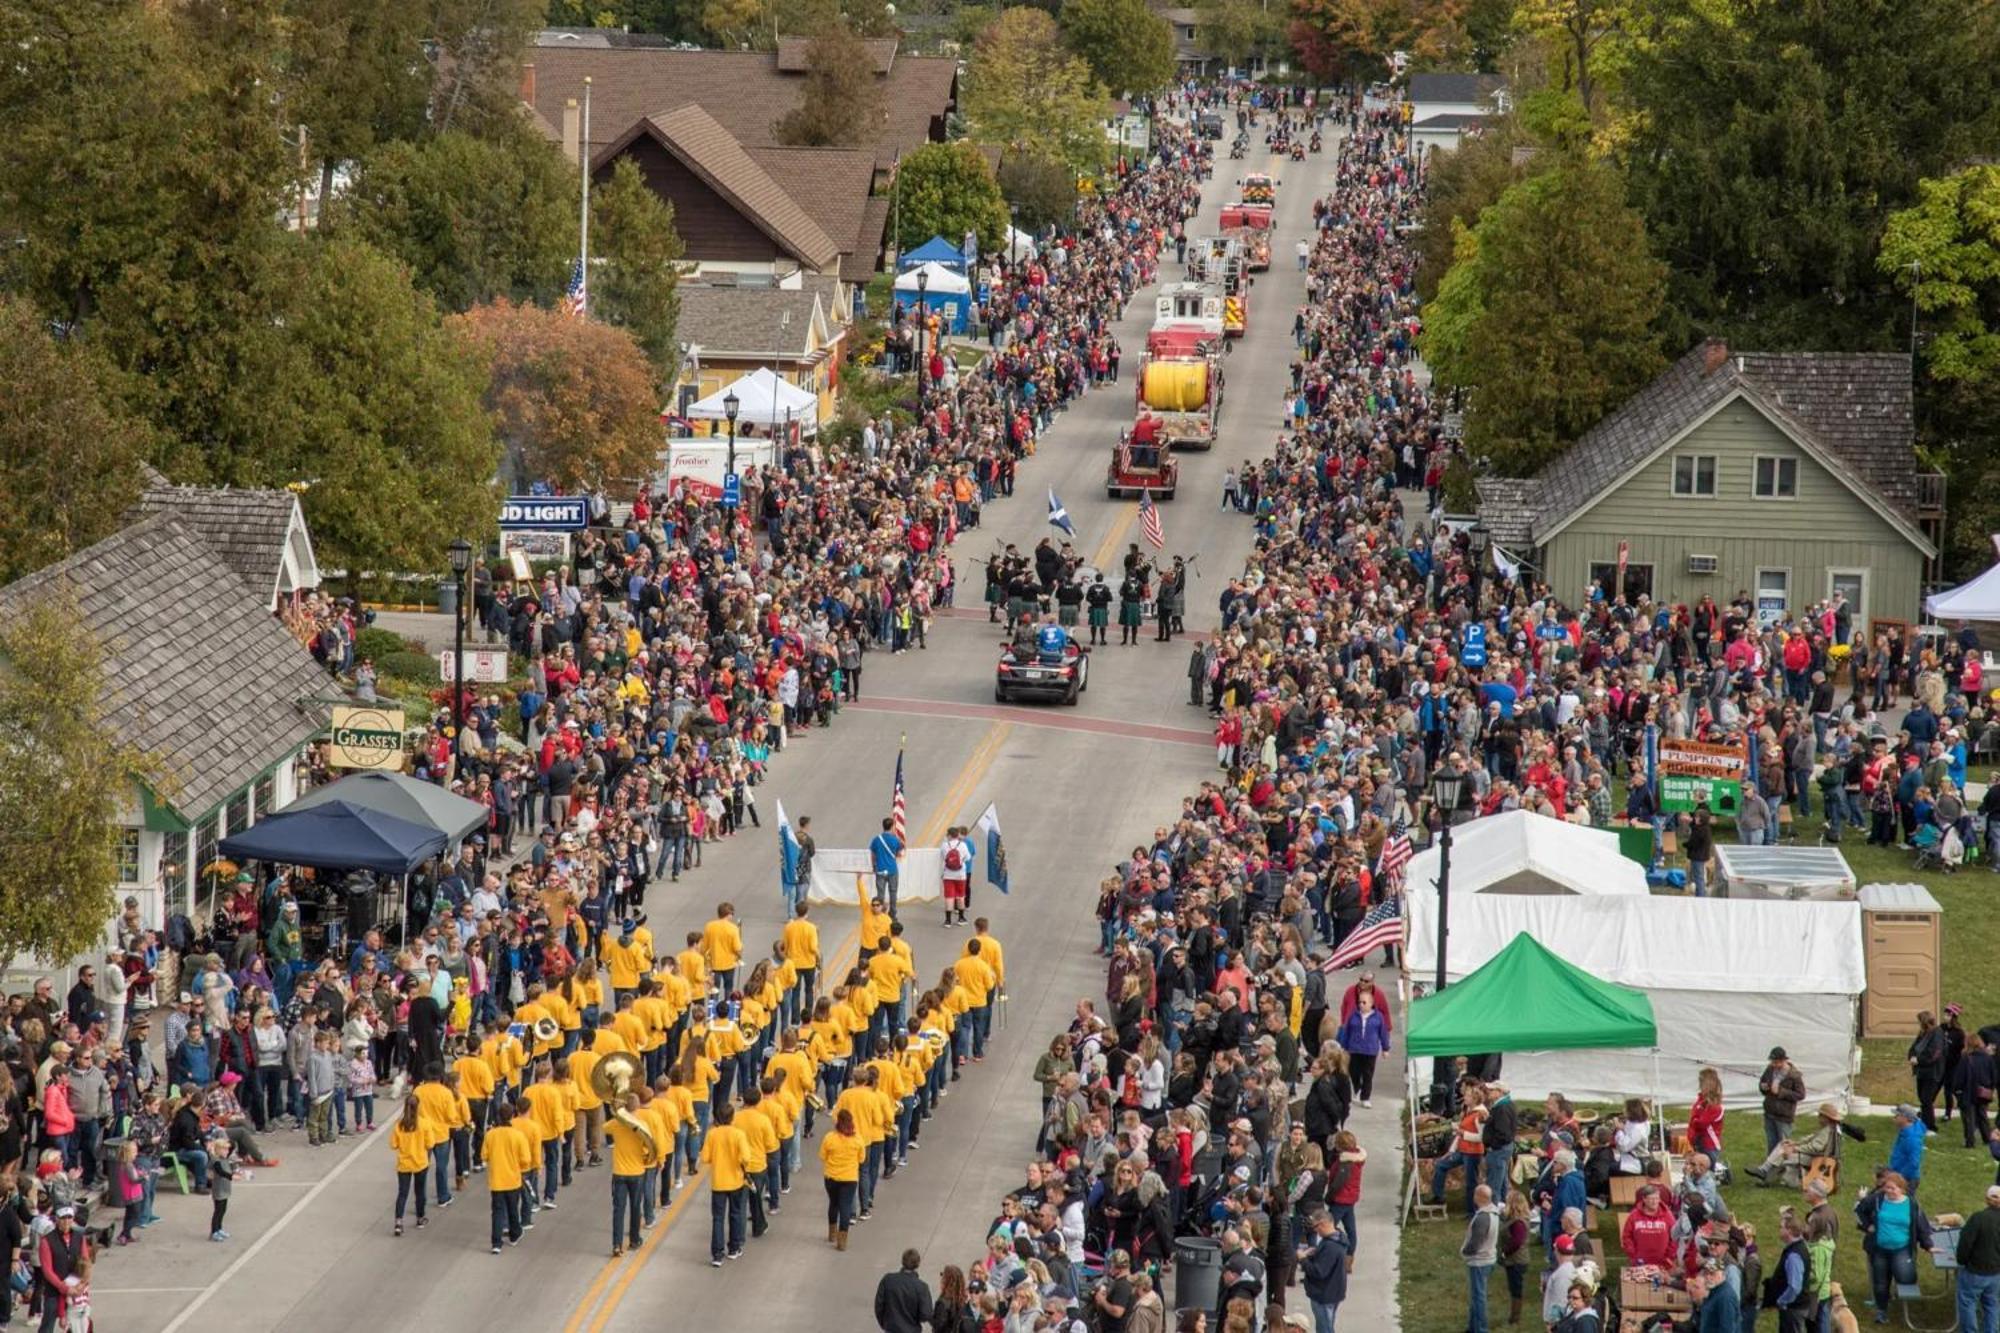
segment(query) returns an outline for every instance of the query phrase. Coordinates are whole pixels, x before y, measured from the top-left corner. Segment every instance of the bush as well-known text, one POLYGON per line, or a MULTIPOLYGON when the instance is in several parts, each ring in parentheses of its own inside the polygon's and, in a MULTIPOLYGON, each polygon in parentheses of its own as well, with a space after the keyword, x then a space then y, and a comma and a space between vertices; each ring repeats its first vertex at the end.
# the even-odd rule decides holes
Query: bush
POLYGON ((398 649, 387 653, 375 655, 374 659, 379 675, 430 685, 439 683, 439 671, 437 661, 427 654, 398 649))
POLYGON ((391 654, 421 653, 424 647, 419 643, 387 629, 371 626, 360 630, 356 637, 355 648, 356 659, 368 658, 376 661, 378 665, 391 654))

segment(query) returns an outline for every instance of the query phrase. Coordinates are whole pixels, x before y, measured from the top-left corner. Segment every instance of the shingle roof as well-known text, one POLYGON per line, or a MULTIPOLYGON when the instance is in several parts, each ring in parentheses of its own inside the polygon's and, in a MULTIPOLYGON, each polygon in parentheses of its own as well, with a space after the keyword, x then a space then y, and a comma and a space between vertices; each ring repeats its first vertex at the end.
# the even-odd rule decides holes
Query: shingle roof
POLYGON ((1413 103, 1442 103, 1483 102, 1494 93, 1506 87, 1506 80, 1499 75, 1464 72, 1430 72, 1410 75, 1408 86, 1408 100, 1413 103))
POLYGON ((1534 483, 1525 479, 1483 477, 1476 480, 1480 521, 1496 543, 1526 544, 1531 541, 1535 511, 1529 496, 1534 483))
POLYGON ((1531 482, 1491 490, 1492 480, 1481 482, 1482 518, 1491 494, 1496 518, 1506 521, 1510 507, 1531 506, 1535 541, 1612 489, 1626 474, 1732 394, 1743 390, 1787 427, 1815 444, 1859 489, 1877 495, 1914 527, 1916 523, 1917 471, 1913 454, 1912 389, 1909 358, 1902 354, 1733 353, 1718 339, 1698 344, 1658 378, 1591 429, 1531 482))
MULTIPOLYGON (((548 124, 560 126, 565 101, 582 98, 584 77, 592 78, 592 151, 619 138, 639 120, 692 104, 702 106, 744 144, 775 144, 771 125, 799 102, 806 79, 780 70, 773 52, 691 51, 650 48, 610 48, 579 44, 536 47, 529 53, 536 72, 533 103, 548 124)), ((958 65, 954 59, 903 55, 882 81, 885 121, 869 145, 878 164, 886 164, 929 141, 934 120, 941 121, 953 104, 958 65)))
POLYGON ((679 337, 701 346, 704 357, 731 355, 796 359, 805 356, 814 312, 821 310, 819 293, 809 290, 684 283, 680 290, 679 337))
POLYGON ((1483 125, 1488 117, 1479 114, 1457 113, 1439 113, 1414 122, 1413 129, 1424 130, 1457 130, 1483 125))
MULTIPOLYGON (((803 74, 809 70, 808 53, 812 38, 805 36, 780 36, 777 41, 776 58, 779 71, 790 74, 803 74)), ((891 74, 900 43, 894 38, 863 39, 863 45, 869 54, 875 75, 884 76, 891 74)))
POLYGON ((835 263, 842 249, 784 187, 780 186, 727 129, 699 105, 684 105, 673 111, 640 119, 625 135, 594 154, 593 170, 611 159, 634 139, 648 134, 699 178, 729 201, 750 222, 803 263, 822 269, 835 263))
POLYGON ((0 590, 0 622, 18 613, 30 600, 58 583, 67 583, 80 608, 81 626, 103 646, 104 715, 122 740, 157 757, 178 784, 170 803, 189 818, 198 818, 325 727, 326 706, 300 701, 335 693, 332 679, 269 612, 263 594, 246 585, 194 527, 168 512, 146 518, 63 561, 0 590))
POLYGON ((153 474, 130 515, 133 520, 171 512, 193 527, 249 588, 272 606, 284 560, 286 542, 298 503, 290 491, 176 486, 153 474))
POLYGON ((875 169, 872 151, 866 149, 759 146, 746 150, 833 242, 841 254, 841 276, 863 282, 874 273, 881 249, 886 210, 873 216, 874 232, 869 234, 871 191, 875 169))

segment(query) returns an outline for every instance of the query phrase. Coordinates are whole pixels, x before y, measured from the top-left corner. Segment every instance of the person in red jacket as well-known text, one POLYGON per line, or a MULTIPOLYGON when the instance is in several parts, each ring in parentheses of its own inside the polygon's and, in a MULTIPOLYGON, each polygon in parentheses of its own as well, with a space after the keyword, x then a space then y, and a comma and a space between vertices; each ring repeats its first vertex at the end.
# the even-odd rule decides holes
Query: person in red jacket
POLYGON ((1630 1266, 1671 1267, 1675 1248, 1672 1239, 1674 1217, 1664 1206, 1658 1187, 1649 1185, 1640 1190, 1635 1208, 1628 1216, 1621 1230, 1621 1247, 1630 1266))

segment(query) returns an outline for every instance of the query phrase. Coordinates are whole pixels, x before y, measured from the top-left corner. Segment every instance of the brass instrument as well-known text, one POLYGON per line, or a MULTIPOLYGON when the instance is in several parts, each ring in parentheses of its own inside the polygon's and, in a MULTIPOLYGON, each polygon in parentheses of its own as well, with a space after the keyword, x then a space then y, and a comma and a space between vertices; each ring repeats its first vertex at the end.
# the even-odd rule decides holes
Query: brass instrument
POLYGON ((536 1020, 531 1031, 533 1036, 538 1044, 552 1043, 559 1040, 561 1036, 560 1025, 554 1017, 545 1015, 536 1020))
POLYGON ((827 1104, 815 1087, 808 1087, 805 1098, 808 1105, 818 1113, 825 1114, 828 1108, 827 1104))
POLYGON ((643 1144, 645 1165, 657 1165, 661 1156, 659 1146, 647 1125, 633 1114, 629 1105, 634 1087, 643 1081, 643 1067, 640 1057, 628 1051, 615 1051, 602 1056, 590 1069, 589 1078, 592 1090, 611 1110, 612 1117, 634 1132, 643 1144))

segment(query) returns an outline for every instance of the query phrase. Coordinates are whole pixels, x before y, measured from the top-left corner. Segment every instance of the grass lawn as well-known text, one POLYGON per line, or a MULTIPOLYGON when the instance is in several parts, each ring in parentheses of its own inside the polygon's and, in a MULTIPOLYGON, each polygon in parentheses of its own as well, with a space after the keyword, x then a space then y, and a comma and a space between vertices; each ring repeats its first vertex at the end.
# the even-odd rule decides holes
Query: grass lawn
MULTIPOLYGON (((1952 875, 1911 873, 1909 852, 1863 845, 1863 836, 1849 829, 1841 845, 1859 882, 1920 882, 1944 906, 1944 997, 1964 1005, 1969 1028, 2000 1015, 2000 917, 1989 910, 2000 883, 1982 864, 1952 875)), ((1868 1141, 1844 1146, 1839 1204, 1843 1223, 1836 1254, 1836 1274, 1864 1327, 1872 1326, 1864 1303, 1869 1297, 1866 1261, 1850 1213, 1856 1190, 1888 1156, 1894 1129, 1886 1108, 1913 1095, 1905 1058, 1906 1038, 1864 1041, 1862 1069, 1855 1088, 1885 1112, 1853 1122, 1868 1132, 1868 1141)), ((1465 1276, 1457 1251, 1465 1227, 1455 1208, 1450 1222, 1413 1225, 1402 1232, 1400 1292, 1403 1333, 1460 1333, 1465 1323, 1465 1276)), ((1993 1160, 1985 1150, 1966 1151, 1955 1120, 1930 1140, 1919 1197, 1927 1211, 1969 1213, 1982 1206, 1983 1189, 1995 1180, 1993 1160)), ((1795 1192, 1760 1188, 1739 1172, 1723 1194, 1734 1215, 1755 1225, 1766 1265, 1775 1257, 1778 1208, 1799 1198, 1795 1192)), ((1726 1155, 1737 1168, 1762 1160, 1761 1120, 1753 1111, 1729 1115, 1725 1127, 1726 1155)), ((1912 1316, 1919 1327, 1942 1328, 1951 1323, 1951 1309, 1941 1298, 1943 1279, 1923 1260, 1918 1270, 1929 1299, 1917 1304, 1912 1316)), ((1542 1268, 1543 1250, 1531 1246, 1529 1301, 1524 1305, 1522 1327, 1536 1327, 1534 1282, 1542 1268)), ((1507 1314, 1504 1275, 1496 1271, 1489 1293, 1489 1313, 1499 1323, 1507 1314)), ((1599 1235, 1613 1256, 1618 1253, 1615 1211, 1601 1214, 1599 1235)), ((1816 816, 1798 821, 1801 842, 1816 842, 1824 825, 1816 816)), ((1685 1118, 1685 1106, 1671 1113, 1676 1120, 1685 1118)))

